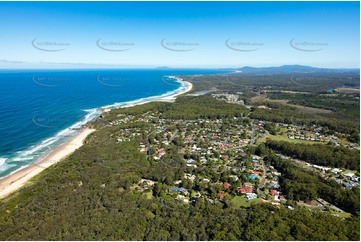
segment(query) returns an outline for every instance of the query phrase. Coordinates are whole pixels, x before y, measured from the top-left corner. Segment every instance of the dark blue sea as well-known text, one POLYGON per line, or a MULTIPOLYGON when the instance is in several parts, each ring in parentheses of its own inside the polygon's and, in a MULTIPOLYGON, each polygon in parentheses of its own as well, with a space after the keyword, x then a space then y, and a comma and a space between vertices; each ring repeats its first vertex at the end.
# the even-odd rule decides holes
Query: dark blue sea
POLYGON ((138 69, 106 70, 0 70, 0 178, 5 176, 40 159, 52 149, 74 135, 81 126, 99 116, 102 107, 119 107, 157 98, 157 97, 171 95, 182 90, 182 85, 174 79, 166 77, 175 75, 214 74, 226 73, 225 71, 205 69, 138 69))

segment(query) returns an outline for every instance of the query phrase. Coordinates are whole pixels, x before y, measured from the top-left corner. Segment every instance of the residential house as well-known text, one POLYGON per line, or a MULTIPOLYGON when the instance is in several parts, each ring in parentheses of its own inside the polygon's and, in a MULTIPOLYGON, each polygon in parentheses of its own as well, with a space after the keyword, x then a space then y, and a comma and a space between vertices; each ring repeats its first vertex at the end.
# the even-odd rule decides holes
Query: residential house
POLYGON ((253 186, 242 186, 244 187, 240 187, 237 189, 238 193, 245 194, 254 192, 253 191, 253 186))
POLYGON ((224 189, 229 189, 231 186, 231 184, 227 182, 224 182, 223 185, 224 189))
POLYGON ((238 181, 239 178, 237 177, 239 176, 233 175, 228 176, 234 180, 234 181, 238 181))
POLYGON ((279 195, 279 192, 277 190, 273 189, 271 190, 270 191, 270 195, 274 196, 279 195))
POLYGON ((246 193, 246 198, 249 200, 257 198, 257 194, 253 193, 246 193))
POLYGON ((218 199, 223 199, 225 197, 225 193, 218 193, 217 196, 218 199))

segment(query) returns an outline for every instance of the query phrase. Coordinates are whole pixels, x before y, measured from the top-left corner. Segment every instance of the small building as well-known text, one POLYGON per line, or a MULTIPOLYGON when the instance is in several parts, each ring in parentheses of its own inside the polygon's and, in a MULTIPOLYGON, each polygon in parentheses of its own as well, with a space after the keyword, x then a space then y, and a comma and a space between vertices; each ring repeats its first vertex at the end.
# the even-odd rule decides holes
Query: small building
POLYGON ((360 180, 360 177, 354 176, 351 178, 352 181, 357 182, 360 180))
POLYGON ((259 176, 263 173, 262 172, 251 170, 251 173, 255 175, 259 176))
POLYGON ((244 187, 239 187, 237 190, 238 192, 244 194, 248 193, 252 193, 253 191, 253 186, 242 186, 244 187))
POLYGON ((342 185, 343 186, 346 188, 351 189, 352 189, 352 186, 350 182, 343 182, 342 185))
POLYGON ((218 199, 223 199, 225 197, 225 193, 218 193, 217 196, 218 199))
POLYGON ((239 176, 233 175, 228 176, 234 180, 234 181, 238 181, 239 178, 237 177, 239 176))
POLYGON ((169 188, 168 191, 180 193, 182 193, 186 195, 188 194, 188 192, 185 188, 171 187, 173 188, 169 188))
POLYGON ((279 192, 276 190, 272 189, 271 191, 270 189, 270 194, 273 196, 279 195, 279 192))
POLYGON ((334 174, 337 174, 343 171, 337 168, 334 168, 330 171, 334 174))
POLYGON ((253 187, 254 185, 254 184, 249 182, 245 182, 244 181, 243 186, 248 186, 253 187))
POLYGON ((254 160, 259 160, 261 158, 259 156, 255 155, 253 155, 252 158, 254 160))
POLYGON ((318 198, 317 201, 318 202, 322 205, 325 206, 330 204, 326 201, 320 198, 318 198))
POLYGON ((355 175, 352 173, 346 173, 344 174, 343 175, 343 176, 349 178, 351 178, 355 175))
POLYGON ((257 198, 257 194, 253 193, 246 193, 246 198, 249 200, 257 198))
POLYGON ((224 182, 223 185, 224 189, 229 189, 231 186, 231 184, 227 182, 224 182))
POLYGON ((164 156, 165 154, 165 149, 163 148, 159 149, 158 152, 159 156, 164 156))
POLYGON ((278 182, 273 182, 275 181, 271 182, 267 185, 267 188, 272 189, 279 189, 280 186, 279 186, 278 182))
POLYGON ((344 211, 334 205, 331 205, 330 208, 338 212, 344 212, 344 211))

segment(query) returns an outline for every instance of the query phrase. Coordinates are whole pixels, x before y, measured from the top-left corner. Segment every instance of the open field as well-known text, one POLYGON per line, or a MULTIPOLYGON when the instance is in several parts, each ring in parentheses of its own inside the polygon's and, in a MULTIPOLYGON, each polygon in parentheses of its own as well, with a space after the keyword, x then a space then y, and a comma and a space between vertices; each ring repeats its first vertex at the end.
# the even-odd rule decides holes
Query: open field
POLYGON ((289 139, 287 136, 287 134, 279 135, 275 135, 267 134, 269 135, 264 135, 264 137, 258 139, 259 144, 260 143, 262 143, 266 142, 267 137, 268 138, 272 140, 279 141, 284 141, 294 143, 312 144, 323 144, 322 142, 306 140, 296 139, 289 139))
POLYGON ((249 200, 243 196, 235 196, 233 199, 233 200, 235 203, 237 207, 251 207, 249 206, 253 203, 261 203, 264 201, 260 198, 258 198, 249 200))
POLYGON ((309 107, 300 105, 290 104, 289 105, 288 100, 284 100, 270 99, 265 95, 261 95, 250 98, 252 103, 271 102, 278 103, 299 109, 299 111, 306 113, 313 114, 325 114, 332 113, 332 111, 330 110, 318 108, 309 107))

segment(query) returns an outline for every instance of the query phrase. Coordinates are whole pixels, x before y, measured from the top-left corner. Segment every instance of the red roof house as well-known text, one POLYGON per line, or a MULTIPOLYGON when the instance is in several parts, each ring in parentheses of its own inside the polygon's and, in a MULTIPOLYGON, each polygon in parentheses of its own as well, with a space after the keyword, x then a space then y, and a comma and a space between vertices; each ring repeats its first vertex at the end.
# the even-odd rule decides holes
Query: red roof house
POLYGON ((253 189, 253 187, 251 186, 245 186, 238 188, 238 192, 241 193, 245 194, 246 193, 252 193, 253 189))
POLYGON ((263 173, 262 172, 251 170, 251 173, 255 175, 259 176, 263 173))
POLYGON ((272 189, 271 191, 270 189, 270 193, 272 196, 279 195, 279 192, 276 190, 272 189))
POLYGON ((217 196, 218 199, 223 199, 225 196, 225 194, 223 193, 218 193, 217 196))
POLYGON ((225 183, 223 185, 224 189, 229 189, 231 186, 232 185, 227 182, 223 182, 225 183))

